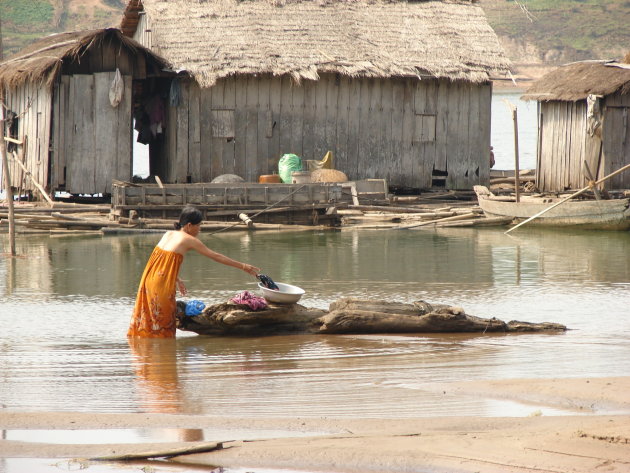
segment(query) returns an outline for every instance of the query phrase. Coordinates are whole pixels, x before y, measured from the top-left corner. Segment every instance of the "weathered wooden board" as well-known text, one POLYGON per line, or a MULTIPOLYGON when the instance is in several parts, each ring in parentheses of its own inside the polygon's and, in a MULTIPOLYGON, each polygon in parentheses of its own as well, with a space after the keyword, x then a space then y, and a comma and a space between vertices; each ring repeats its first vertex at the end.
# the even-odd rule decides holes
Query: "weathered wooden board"
MULTIPOLYGON (((278 167, 278 161, 281 154, 281 106, 281 81, 270 79, 269 92, 269 105, 270 121, 269 126, 271 130, 271 134, 266 162, 263 166, 267 173, 276 174, 279 172, 278 167)), ((305 96, 309 88, 309 81, 305 81, 303 85, 305 96)), ((303 108, 303 113, 305 117, 307 112, 304 103, 303 108)), ((308 135, 305 131, 303 141, 306 142, 308 135)))
POLYGON ((200 96, 201 90, 197 87, 192 86, 188 88, 189 100, 188 140, 188 165, 187 176, 201 176, 201 130, 200 101, 200 96))
POLYGON ((177 136, 175 147, 176 153, 174 156, 174 172, 170 179, 171 182, 186 183, 189 170, 189 158, 188 154, 189 146, 189 111, 190 101, 189 90, 192 85, 194 87, 190 81, 181 81, 181 99, 179 104, 175 109, 177 119, 175 128, 177 136))
MULTIPOLYGON (((109 91, 115 73, 94 73, 94 107, 96 111, 94 118, 94 158, 93 163, 95 167, 94 172, 94 190, 99 192, 108 193, 113 178, 120 178, 116 176, 117 149, 117 133, 118 123, 117 108, 112 107, 109 100, 109 91)), ((129 179, 130 176, 124 176, 122 179, 129 179)), ((125 92, 130 93, 127 89, 125 92)))
POLYGON ((260 206, 265 207, 273 204, 280 203, 284 206, 289 206, 309 204, 322 204, 331 205, 342 200, 342 184, 266 184, 244 183, 220 184, 205 183, 191 184, 167 184, 162 187, 152 184, 147 184, 130 186, 114 183, 116 191, 112 196, 112 205, 115 209, 120 206, 139 205, 167 205, 180 206, 189 204, 194 205, 213 205, 222 207, 237 206, 260 206))
POLYGON ((258 160, 253 164, 257 172, 255 179, 261 174, 271 174, 273 170, 269 168, 269 154, 270 142, 273 132, 272 120, 270 114, 270 92, 271 80, 267 77, 261 77, 258 86, 257 107, 256 111, 257 117, 257 150, 254 157, 258 160))
POLYGON ((92 192, 95 187, 95 167, 96 161, 95 148, 94 105, 94 75, 73 75, 71 79, 70 92, 74 99, 73 124, 72 128, 73 132, 72 147, 69 151, 69 159, 67 160, 68 192, 80 194, 92 192))
MULTIPOLYGON (((18 145, 11 151, 12 146, 8 147, 8 152, 20 156, 23 163, 29 170, 36 181, 43 186, 47 185, 48 173, 48 155, 51 135, 50 128, 52 97, 50 92, 33 84, 25 84, 16 88, 11 94, 6 97, 6 110, 15 114, 17 118, 12 127, 16 132, 10 137, 27 145, 18 145)), ((23 183, 23 189, 37 192, 37 188, 29 178, 24 179, 24 172, 17 162, 9 161, 9 168, 12 184, 18 188, 23 183)))

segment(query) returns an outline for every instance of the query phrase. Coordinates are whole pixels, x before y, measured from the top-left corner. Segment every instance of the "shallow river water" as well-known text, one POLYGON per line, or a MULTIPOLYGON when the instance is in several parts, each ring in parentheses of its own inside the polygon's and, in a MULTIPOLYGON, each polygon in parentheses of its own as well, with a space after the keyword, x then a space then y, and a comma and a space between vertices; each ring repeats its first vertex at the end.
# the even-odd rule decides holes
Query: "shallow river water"
MULTIPOLYGON (((177 339, 129 344, 125 335, 140 274, 159 235, 123 236, 18 237, 18 258, 0 258, 0 400, 3 409, 21 411, 161 412, 242 417, 285 416, 394 417, 530 415, 538 406, 446 394, 431 388, 436 383, 485 379, 625 376, 630 375, 630 232, 563 232, 523 228, 504 236, 502 229, 446 229, 201 235, 205 243, 216 250, 257 265, 277 281, 295 284, 307 290, 301 304, 323 308, 340 297, 353 296, 410 302, 419 299, 462 306, 468 314, 505 320, 550 321, 566 324, 571 330, 563 334, 459 335, 280 336, 264 338, 215 338, 180 332, 177 339)), ((190 292, 187 298, 220 303, 242 290, 256 290, 256 281, 238 270, 224 267, 196 254, 187 255, 181 274, 190 292)), ((567 413, 543 408, 544 415, 567 413)), ((0 244, 6 248, 7 235, 0 235, 0 244)))

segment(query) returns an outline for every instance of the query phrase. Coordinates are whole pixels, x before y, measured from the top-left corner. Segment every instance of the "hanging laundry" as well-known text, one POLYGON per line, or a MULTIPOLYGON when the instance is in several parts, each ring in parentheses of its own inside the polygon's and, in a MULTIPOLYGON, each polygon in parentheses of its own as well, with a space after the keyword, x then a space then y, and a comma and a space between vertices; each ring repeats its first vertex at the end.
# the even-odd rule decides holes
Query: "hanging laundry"
POLYGON ((146 112, 148 113, 150 125, 151 132, 154 138, 155 137, 163 132, 163 126, 165 119, 165 109, 163 101, 159 95, 155 95, 150 98, 145 107, 146 112))
POLYGON ((122 100, 124 93, 124 82, 121 74, 119 69, 117 67, 109 92, 109 98, 111 106, 115 108, 119 105, 122 100))

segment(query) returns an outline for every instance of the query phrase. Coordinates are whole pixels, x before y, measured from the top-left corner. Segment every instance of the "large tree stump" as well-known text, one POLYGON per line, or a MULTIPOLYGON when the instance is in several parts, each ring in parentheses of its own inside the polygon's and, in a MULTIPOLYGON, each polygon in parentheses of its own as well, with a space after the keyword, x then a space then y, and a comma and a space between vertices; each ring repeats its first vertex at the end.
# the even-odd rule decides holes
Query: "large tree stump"
POLYGON ((316 333, 327 334, 458 333, 566 331, 566 326, 554 323, 533 323, 514 321, 507 323, 495 318, 482 318, 466 314, 461 307, 438 304, 433 305, 424 301, 417 301, 410 304, 377 300, 365 300, 344 298, 330 304, 329 311, 304 307, 298 304, 280 305, 270 304, 268 308, 260 311, 252 311, 245 305, 240 305, 229 302, 208 307, 198 316, 184 316, 182 311, 178 316, 178 328, 206 335, 221 335, 258 336, 293 333, 311 334, 316 333))
POLYGON ((298 304, 292 304, 282 305, 270 304, 266 310, 253 311, 247 306, 229 302, 206 307, 199 316, 178 316, 179 329, 209 335, 231 335, 254 336, 293 333, 309 333, 312 322, 327 313, 323 310, 308 308, 298 304))
POLYGON ((331 311, 319 319, 321 333, 402 333, 487 332, 506 331, 507 327, 506 323, 495 318, 485 319, 465 314, 462 308, 443 305, 434 306, 423 301, 418 301, 411 304, 391 303, 385 303, 381 301, 366 301, 354 299, 342 299, 330 305, 331 311))

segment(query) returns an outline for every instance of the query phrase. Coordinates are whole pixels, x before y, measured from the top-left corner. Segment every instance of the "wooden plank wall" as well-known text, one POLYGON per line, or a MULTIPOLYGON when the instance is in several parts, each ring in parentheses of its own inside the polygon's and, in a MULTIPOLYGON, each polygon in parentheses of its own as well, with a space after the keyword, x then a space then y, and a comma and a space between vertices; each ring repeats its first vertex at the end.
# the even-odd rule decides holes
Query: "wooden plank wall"
MULTIPOLYGON (((593 137, 587 133, 587 108, 586 101, 572 102, 555 101, 541 104, 541 124, 537 176, 537 183, 540 191, 561 191, 569 189, 578 189, 584 187, 588 182, 583 170, 583 161, 587 162, 592 173, 597 180, 630 162, 630 119, 626 118, 630 110, 630 99, 622 96, 608 96, 602 106, 604 117, 602 127, 593 137)), ((630 188, 630 175, 626 174, 617 177, 603 184, 605 189, 630 188)))
POLYGON ((288 77, 244 76, 220 80, 211 89, 201 89, 193 82, 182 82, 182 103, 177 107, 168 106, 167 148, 171 157, 165 178, 169 182, 207 182, 220 174, 236 174, 251 182, 257 182, 259 175, 278 172, 277 161, 284 153, 294 153, 306 160, 320 160, 329 149, 334 155, 336 168, 345 172, 350 179, 385 178, 390 184, 423 188, 431 188, 434 169, 447 172, 446 187, 452 189, 470 189, 474 184, 487 183, 489 176, 491 86, 431 80, 399 79, 354 79, 333 75, 323 75, 319 81, 305 81, 298 86, 288 77))
POLYGON ((559 191, 574 188, 582 183, 581 163, 585 159, 584 148, 578 144, 585 143, 585 118, 580 118, 584 108, 572 102, 552 102, 543 104, 541 108, 542 118, 542 146, 540 150, 540 165, 538 171, 538 185, 541 190, 552 190, 559 191), (579 173, 576 177, 573 167, 580 163, 579 173), (579 154, 572 152, 571 142, 575 144, 575 149, 579 154))
POLYGON ((70 95, 69 91, 70 83, 70 76, 61 76, 60 81, 55 84, 53 96, 53 117, 52 130, 51 171, 50 185, 52 189, 61 189, 65 188, 66 148, 66 134, 70 132, 69 127, 62 125, 63 121, 71 120, 70 104, 69 103, 70 95))
MULTIPOLYGON (((26 84, 7 92, 7 109, 18 115, 18 139, 22 141, 26 139, 27 144, 23 162, 40 185, 46 186, 48 181, 48 152, 50 141, 50 131, 52 100, 52 95, 48 89, 30 84, 26 84)), ((20 182, 24 182, 23 189, 38 192, 30 179, 24 177, 24 173, 17 163, 10 162, 10 173, 12 186, 19 187, 20 182)))
MULTIPOLYGON (((19 139, 27 137, 26 165, 40 184, 52 190, 64 189, 72 193, 110 193, 111 179, 130 180, 132 164, 132 140, 131 111, 132 79, 145 79, 148 63, 144 54, 128 50, 115 41, 106 40, 91 48, 79 61, 64 62, 62 76, 50 91, 44 86, 28 84, 9 91, 6 96, 9 109, 21 115, 31 100, 30 110, 19 120, 19 139), (112 108, 108 100, 109 89, 117 67, 123 75, 125 90, 122 101, 117 108, 112 108)), ((22 170, 14 164, 11 172, 14 185, 19 185, 22 170)), ((193 142, 199 143, 199 130, 193 130, 193 142)), ((25 190, 36 190, 28 181, 25 190)), ((190 153, 194 156, 195 150, 191 148, 190 153)))
POLYGON ((63 168, 57 167, 63 163, 65 167, 65 191, 75 194, 111 193, 111 179, 127 180, 131 178, 132 155, 131 100, 131 76, 123 76, 125 91, 123 99, 115 109, 109 102, 109 92, 115 73, 111 71, 89 75, 66 76, 60 84, 68 83, 68 97, 59 97, 59 103, 67 103, 67 113, 60 125, 64 130, 55 131, 55 135, 59 135, 60 142, 59 163, 55 160, 55 175, 63 176, 63 168))
POLYGON ((135 40, 148 49, 153 49, 152 38, 152 33, 150 24, 147 15, 142 12, 139 17, 133 39, 135 40))
MULTIPOLYGON (((609 174, 630 163, 630 96, 617 93, 605 98, 603 129, 603 156, 602 160, 604 164, 603 175, 609 174)), ((612 189, 630 189, 630 171, 627 171, 610 179, 607 188, 612 189)))

